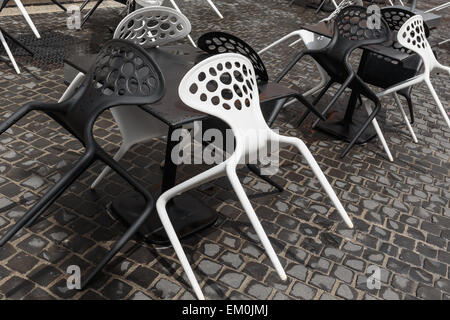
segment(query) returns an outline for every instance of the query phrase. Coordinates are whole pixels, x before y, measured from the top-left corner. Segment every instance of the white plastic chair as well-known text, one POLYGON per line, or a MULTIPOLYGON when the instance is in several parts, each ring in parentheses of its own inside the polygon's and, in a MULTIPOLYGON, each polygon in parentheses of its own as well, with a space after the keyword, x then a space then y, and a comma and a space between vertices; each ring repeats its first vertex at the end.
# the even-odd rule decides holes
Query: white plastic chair
POLYGON ((450 120, 430 80, 430 73, 435 69, 439 69, 448 72, 450 75, 450 68, 442 65, 437 60, 426 37, 423 19, 421 15, 415 15, 406 21, 402 26, 398 32, 397 37, 398 42, 404 47, 413 51, 421 56, 424 66, 424 72, 421 74, 378 93, 377 97, 381 97, 393 93, 396 103, 400 110, 415 143, 417 143, 417 138, 409 121, 404 111, 397 93, 400 90, 414 85, 420 83, 425 82, 431 93, 447 125, 450 129, 450 120))
POLYGON ((179 96, 184 103, 192 108, 216 117, 224 121, 230 126, 235 138, 235 151, 228 159, 212 168, 170 189, 162 194, 157 201, 157 209, 160 219, 193 288, 198 299, 204 299, 200 286, 191 268, 170 220, 165 205, 174 197, 193 188, 224 175, 227 176, 237 196, 278 274, 282 280, 286 280, 286 274, 237 176, 236 169, 238 164, 244 164, 246 157, 253 158, 261 152, 271 142, 288 144, 295 146, 304 157, 336 207, 348 227, 352 228, 353 224, 323 173, 305 144, 298 138, 279 135, 270 129, 266 123, 259 105, 259 96, 253 64, 244 56, 233 53, 225 53, 208 58, 195 66, 185 75, 179 87, 179 96), (254 139, 256 133, 259 139, 254 139))
MULTIPOLYGON (((163 7, 144 7, 133 12, 125 17, 119 24, 114 33, 113 38, 126 39, 145 47, 154 47, 184 38, 191 32, 191 25, 188 19, 183 15, 171 8, 163 7)), ((141 109, 137 106, 130 106, 124 107, 119 106, 111 109, 111 113, 118 126, 122 136, 122 143, 118 151, 114 156, 114 160, 119 161, 132 146, 138 143, 142 143, 167 134, 168 130, 167 125, 141 109)), ((63 101, 72 95, 84 79, 84 74, 79 73, 72 82, 61 97, 59 102, 63 101)), ((107 174, 110 170, 109 166, 105 168, 93 183, 90 188, 94 189, 107 174)))

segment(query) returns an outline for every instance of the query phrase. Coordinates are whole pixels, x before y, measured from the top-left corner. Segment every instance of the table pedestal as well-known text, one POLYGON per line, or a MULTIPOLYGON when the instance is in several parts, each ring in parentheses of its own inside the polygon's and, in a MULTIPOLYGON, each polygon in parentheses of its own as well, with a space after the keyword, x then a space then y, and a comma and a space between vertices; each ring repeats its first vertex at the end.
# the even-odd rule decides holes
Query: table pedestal
MULTIPOLYGON (((358 131, 361 127, 364 121, 367 120, 367 115, 363 117, 354 116, 352 122, 348 123, 344 120, 344 113, 335 113, 331 118, 324 122, 320 122, 315 128, 318 129, 336 138, 348 142, 350 142, 354 136, 355 137, 358 131)), ((366 143, 373 139, 377 135, 372 125, 368 125, 370 126, 365 130, 355 144, 361 144, 366 143)))
MULTIPOLYGON (((170 219, 177 234, 180 240, 210 226, 216 222, 218 215, 216 211, 210 208, 200 200, 192 196, 188 192, 174 198, 167 205, 167 209, 170 219)), ((142 196, 134 192, 129 192, 119 197, 112 202, 110 209, 111 213, 129 225, 133 223, 143 211, 144 207, 144 200, 142 196)), ((170 244, 169 240, 161 223, 157 212, 155 208, 153 213, 148 220, 139 230, 139 234, 145 238, 145 242, 163 245, 170 244)))

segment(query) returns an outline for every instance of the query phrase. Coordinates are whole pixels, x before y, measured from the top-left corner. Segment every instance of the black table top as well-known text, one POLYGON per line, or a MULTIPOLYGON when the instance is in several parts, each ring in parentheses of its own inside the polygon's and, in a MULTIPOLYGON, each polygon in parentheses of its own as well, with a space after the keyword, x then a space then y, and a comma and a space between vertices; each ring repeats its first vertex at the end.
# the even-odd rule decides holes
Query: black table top
MULTIPOLYGON (((166 90, 163 98, 159 101, 150 105, 139 106, 171 127, 178 127, 191 122, 205 119, 211 116, 204 113, 199 112, 189 107, 182 102, 178 94, 178 88, 181 81, 185 74, 198 62, 209 56, 202 51, 189 45, 178 45, 174 46, 167 46, 156 48, 150 48, 147 51, 160 67, 164 76, 166 90)), ((96 54, 90 54, 79 56, 73 56, 65 60, 65 62, 80 72, 86 73, 95 60, 96 54)))
MULTIPOLYGON (((378 44, 380 45, 367 45, 362 48, 397 61, 402 61, 408 58, 411 55, 407 53, 403 53, 400 51, 395 49, 388 45, 378 44)), ((333 37, 334 29, 334 22, 319 22, 318 24, 310 25, 303 25, 301 28, 307 30, 326 37, 331 38, 333 37)))

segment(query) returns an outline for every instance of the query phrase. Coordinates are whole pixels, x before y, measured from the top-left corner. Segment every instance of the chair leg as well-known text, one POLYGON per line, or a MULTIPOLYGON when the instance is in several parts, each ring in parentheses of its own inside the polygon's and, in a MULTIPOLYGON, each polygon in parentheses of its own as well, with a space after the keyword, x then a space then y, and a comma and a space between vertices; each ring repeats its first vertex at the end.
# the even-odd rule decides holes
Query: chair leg
POLYGON ((236 168, 229 166, 227 169, 227 175, 234 190, 249 219, 259 238, 262 243, 264 248, 279 276, 281 280, 285 281, 287 277, 278 257, 273 248, 248 198, 239 180, 236 172, 236 168))
POLYGON ((83 18, 81 24, 81 28, 84 25, 89 18, 100 5, 103 1, 104 0, 98 0, 96 4, 91 8, 83 18))
POLYGON ((2 134, 13 125, 18 121, 25 116, 30 112, 35 110, 27 105, 22 107, 5 120, 5 121, 0 124, 0 135, 2 134))
MULTIPOLYGON (((122 143, 119 149, 113 158, 115 161, 119 161, 126 153, 130 148, 132 146, 128 144, 123 142, 122 143)), ((96 179, 91 185, 90 187, 91 189, 95 189, 96 187, 106 175, 110 172, 111 168, 107 165, 102 171, 100 174, 96 179)))
POLYGON ((34 24, 20 0, 14 0, 19 10, 20 10, 26 21, 32 30, 35 35, 38 39, 41 38, 39 33, 34 24))
MULTIPOLYGON (((316 105, 329 89, 332 85, 333 83, 330 79, 325 85, 318 95, 314 100, 312 104, 314 106, 316 105)), ((299 121, 297 123, 297 127, 299 127, 308 116, 310 114, 310 110, 306 110, 303 114, 299 121)), ((322 115, 325 115, 325 112, 322 112, 322 115)))
POLYGON ((324 174, 309 150, 302 140, 292 137, 279 136, 280 142, 289 144, 295 146, 298 150, 305 158, 307 162, 318 179, 324 189, 348 227, 353 229, 353 224, 351 220, 330 184, 329 183, 324 174))
POLYGON ((257 176, 271 185, 276 188, 279 192, 283 192, 284 191, 283 187, 282 187, 267 176, 261 174, 261 169, 257 166, 253 164, 247 164, 248 169, 252 172, 257 176))
POLYGON ((275 121, 278 115, 281 110, 285 105, 285 101, 288 99, 281 99, 277 101, 275 106, 271 113, 267 122, 269 127, 271 127, 275 121))
POLYGON ((198 299, 204 300, 204 296, 183 249, 174 229, 167 212, 166 205, 173 197, 214 179, 225 174, 226 161, 222 163, 180 184, 179 184, 163 193, 158 199, 156 204, 157 212, 170 241, 195 293, 198 299))
POLYGON ((442 70, 445 71, 450 75, 450 67, 445 66, 439 63, 438 64, 437 68, 442 70))
POLYGON ((407 102, 410 115, 410 121, 409 121, 411 125, 414 124, 415 120, 414 114, 414 110, 412 100, 410 96, 405 96, 405 98, 407 102))
POLYGON ((64 11, 67 11, 67 9, 60 3, 56 0, 51 0, 52 2, 64 11))
POLYGON ((8 241, 26 224, 32 219, 37 219, 67 188, 87 169, 94 159, 93 155, 87 152, 78 163, 55 184, 30 210, 15 223, 13 227, 9 229, 6 233, 0 240, 0 247, 4 245, 8 241))
MULTIPOLYGON (((171 3, 174 8, 174 9, 180 13, 182 13, 178 6, 174 0, 170 0, 171 3)), ((189 34, 188 36, 187 36, 193 47, 197 48, 197 46, 195 42, 189 34)), ((222 16, 221 18, 223 18, 222 16)))
POLYGON ((397 93, 394 93, 394 98, 399 109, 407 126, 408 130, 409 130, 414 142, 418 144, 418 140, 416 136, 408 118, 403 108, 399 97, 397 93))
POLYGON ((428 79, 425 80, 425 81, 441 113, 448 127, 450 128, 450 121, 448 116, 437 94, 430 80, 428 79))
POLYGON ((20 70, 10 49, 0 29, 0 40, 13 66, 17 74, 20 74, 20 70))
POLYGON ((4 37, 10 40, 16 45, 20 47, 26 51, 32 56, 34 56, 34 52, 29 48, 13 36, 10 34, 4 29, 0 27, 0 31, 3 33, 4 37))
POLYGON ((80 72, 76 76, 72 81, 58 101, 59 103, 65 101, 77 91, 77 89, 82 82, 84 80, 85 76, 84 74, 80 72))
MULTIPOLYGON (((372 121, 372 123, 385 151, 390 161, 393 162, 393 157, 388 146, 383 134, 380 128, 376 118, 375 117, 372 121)), ((364 105, 369 116, 372 112, 372 110, 370 106, 371 105, 365 104, 364 105)))
MULTIPOLYGON (((299 35, 298 31, 294 31, 290 33, 289 34, 284 36, 278 40, 272 43, 258 52, 258 55, 260 55, 268 50, 281 43, 290 38, 295 36, 299 36, 299 35)), ((302 38, 298 39, 301 40, 301 39, 302 38)))
POLYGON ((107 166, 112 168, 117 173, 127 182, 136 189, 137 192, 141 193, 146 201, 146 205, 140 217, 133 223, 122 237, 116 242, 108 253, 94 269, 82 282, 81 287, 85 288, 87 285, 95 276, 119 251, 133 236, 146 221, 153 211, 154 205, 154 200, 148 191, 143 187, 132 177, 121 166, 102 150, 97 153, 98 158, 104 162, 107 166))
MULTIPOLYGON (((325 115, 331 107, 335 104, 339 97, 343 94, 345 90, 350 84, 354 78, 354 75, 352 74, 347 78, 338 90, 329 103, 325 108, 322 113, 322 115, 325 115)), ((315 127, 321 119, 319 118, 313 123, 312 128, 316 128, 315 127)))
POLYGON ((357 141, 362 134, 367 128, 370 124, 375 118, 381 107, 381 103, 378 101, 374 110, 369 116, 369 117, 363 124, 355 136, 347 146, 341 155, 341 158, 344 158, 357 141))
POLYGON ((80 13, 89 2, 91 0, 85 0, 81 5, 79 9, 80 11, 80 13))
POLYGON ((211 0, 207 0, 207 1, 209 4, 220 18, 221 19, 223 19, 223 16, 211 0))

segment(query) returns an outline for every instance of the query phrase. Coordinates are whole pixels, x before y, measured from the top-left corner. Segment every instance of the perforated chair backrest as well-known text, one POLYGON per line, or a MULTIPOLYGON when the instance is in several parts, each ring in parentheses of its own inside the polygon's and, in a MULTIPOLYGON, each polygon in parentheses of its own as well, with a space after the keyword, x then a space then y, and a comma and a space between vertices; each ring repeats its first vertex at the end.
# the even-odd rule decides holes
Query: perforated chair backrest
POLYGON ((173 9, 161 6, 155 6, 153 7, 145 7, 137 10, 126 16, 118 25, 114 33, 113 38, 118 39, 125 39, 131 41, 144 47, 154 47, 185 38, 191 31, 191 25, 188 19, 181 13, 173 9))
POLYGON ((343 81, 348 77, 351 66, 348 60, 351 53, 356 49, 367 45, 380 44, 388 40, 390 33, 389 27, 384 19, 380 19, 379 28, 368 24, 369 15, 366 8, 359 6, 347 6, 341 10, 334 22, 334 32, 333 37, 327 46, 322 50, 310 53, 311 55, 327 72, 330 76, 338 81, 343 81))
POLYGON ((380 19, 379 26, 372 26, 368 23, 370 14, 367 12, 367 8, 360 6, 347 6, 341 10, 335 20, 335 34, 334 38, 336 38, 338 42, 347 43, 347 47, 353 48, 362 46, 364 45, 377 44, 387 40, 390 31, 389 27, 384 19, 380 19))
POLYGON ((423 18, 419 15, 415 15, 407 20, 402 26, 398 32, 397 37, 398 42, 404 47, 410 50, 415 52, 420 55, 423 61, 426 70, 430 71, 438 64, 431 47, 426 38, 426 33, 423 18))
POLYGON ((249 59, 240 54, 230 53, 216 55, 204 60, 192 68, 185 76, 181 82, 179 88, 179 96, 184 103, 194 109, 214 116, 224 121, 234 130, 244 131, 249 129, 253 130, 257 130, 261 129, 266 130, 268 127, 265 121, 259 105, 259 95, 253 66, 249 59))
POLYGON ((256 78, 258 83, 266 83, 269 78, 266 68, 262 60, 256 51, 247 43, 241 39, 233 35, 223 32, 208 32, 201 36, 198 41, 198 47, 204 51, 210 54, 233 53, 237 53, 245 56, 251 61, 256 73, 256 78))
POLYGON ((142 105, 154 103, 163 97, 165 83, 162 73, 158 66, 142 48, 125 40, 109 40, 102 48, 98 54, 94 63, 88 72, 79 89, 68 99, 61 103, 61 112, 49 114, 54 118, 82 141, 90 130, 96 118, 106 109, 120 105, 142 105))
MULTIPOLYGON (((405 22, 410 18, 416 14, 411 11, 403 8, 395 7, 387 7, 381 9, 381 14, 382 16, 388 24, 390 29, 393 33, 392 43, 392 47, 402 52, 411 53, 411 50, 407 49, 401 45, 397 40, 397 34, 400 29, 405 22)), ((424 23, 425 33, 427 38, 429 35, 429 30, 428 26, 424 23)))

